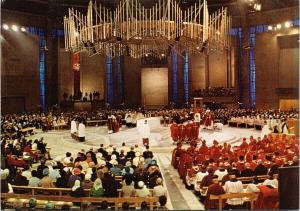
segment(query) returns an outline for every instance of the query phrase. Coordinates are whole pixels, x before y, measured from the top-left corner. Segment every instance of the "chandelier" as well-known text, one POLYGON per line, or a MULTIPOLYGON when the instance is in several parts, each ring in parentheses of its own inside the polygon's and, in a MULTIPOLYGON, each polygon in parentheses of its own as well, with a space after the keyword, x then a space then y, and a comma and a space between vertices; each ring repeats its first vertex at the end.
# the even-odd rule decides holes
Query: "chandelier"
POLYGON ((150 8, 146 8, 141 4, 140 0, 121 0, 116 9, 111 10, 100 4, 90 1, 86 16, 74 9, 69 9, 68 16, 64 16, 65 45, 65 49, 74 53, 82 52, 86 52, 91 56, 98 54, 112 57, 125 55, 137 58, 152 56, 160 58, 165 57, 174 49, 179 55, 183 55, 187 50, 189 54, 194 54, 209 53, 213 51, 222 51, 230 48, 231 43, 229 31, 231 27, 232 18, 228 15, 227 8, 221 8, 213 13, 209 14, 206 0, 200 0, 187 9, 182 9, 176 0, 159 0, 150 8))

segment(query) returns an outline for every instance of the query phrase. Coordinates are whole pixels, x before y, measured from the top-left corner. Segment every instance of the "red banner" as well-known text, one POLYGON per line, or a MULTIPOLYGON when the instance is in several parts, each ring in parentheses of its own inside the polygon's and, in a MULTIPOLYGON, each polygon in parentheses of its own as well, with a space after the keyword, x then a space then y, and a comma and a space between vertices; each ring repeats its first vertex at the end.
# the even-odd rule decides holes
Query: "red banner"
POLYGON ((80 69, 80 54, 78 53, 74 54, 73 55, 73 71, 79 71, 80 69))

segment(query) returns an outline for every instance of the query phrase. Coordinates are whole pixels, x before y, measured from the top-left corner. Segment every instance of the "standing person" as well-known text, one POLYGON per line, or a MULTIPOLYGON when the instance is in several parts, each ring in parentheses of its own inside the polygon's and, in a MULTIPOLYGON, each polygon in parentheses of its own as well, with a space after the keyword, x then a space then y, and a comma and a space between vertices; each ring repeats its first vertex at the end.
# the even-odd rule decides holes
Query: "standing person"
POLYGON ((77 128, 76 119, 74 118, 71 122, 71 135, 74 134, 76 134, 78 132, 77 128))
POLYGON ((79 140, 80 142, 84 142, 85 140, 85 125, 83 124, 83 120, 80 120, 80 122, 78 128, 78 134, 79 140))
POLYGON ((147 120, 145 120, 142 130, 142 134, 143 144, 145 146, 149 146, 149 140, 150 132, 150 128, 148 124, 147 120))

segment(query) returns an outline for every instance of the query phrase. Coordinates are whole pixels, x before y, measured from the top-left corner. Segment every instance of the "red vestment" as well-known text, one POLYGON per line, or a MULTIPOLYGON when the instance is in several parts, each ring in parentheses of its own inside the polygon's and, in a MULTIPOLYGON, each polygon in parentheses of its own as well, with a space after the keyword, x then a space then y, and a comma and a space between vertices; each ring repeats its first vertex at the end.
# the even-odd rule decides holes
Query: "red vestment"
MULTIPOLYGON (((225 192, 222 186, 218 184, 214 183, 214 184, 209 185, 207 191, 205 202, 205 209, 213 209, 217 210, 218 208, 218 200, 211 200, 209 199, 210 195, 220 195, 225 193, 225 192)), ((221 207, 224 207, 225 200, 223 200, 223 206, 221 207)))

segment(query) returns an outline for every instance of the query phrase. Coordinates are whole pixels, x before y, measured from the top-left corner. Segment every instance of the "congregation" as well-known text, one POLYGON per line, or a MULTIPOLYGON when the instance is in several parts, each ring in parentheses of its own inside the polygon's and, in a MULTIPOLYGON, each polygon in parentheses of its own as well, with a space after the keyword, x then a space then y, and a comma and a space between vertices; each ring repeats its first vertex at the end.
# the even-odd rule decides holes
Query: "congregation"
MULTIPOLYGON (((58 156, 53 160, 47 159, 44 149, 45 145, 42 140, 35 140, 32 144, 32 140, 20 139, 13 142, 3 140, 1 147, 2 162, 1 169, 1 193, 9 193, 28 194, 28 189, 22 190, 23 185, 29 188, 39 187, 44 188, 40 194, 49 195, 50 188, 69 188, 69 195, 76 198, 87 197, 158 197, 159 203, 155 206, 159 209, 165 209, 167 197, 167 191, 163 184, 163 178, 154 156, 148 145, 142 149, 137 145, 129 147, 123 142, 121 147, 100 145, 99 149, 80 150, 76 156, 67 151, 65 156, 58 156), (28 162, 28 159, 22 159, 22 152, 31 158, 33 162, 28 162), (33 164, 38 161, 39 165, 33 164)), ((101 203, 84 205, 89 207, 91 206, 100 209, 117 206, 103 201, 101 203)), ((59 208, 65 209, 65 205, 75 208, 83 205, 76 202, 70 204, 66 202, 62 204, 50 206, 54 209, 59 208)), ((143 209, 149 209, 149 205, 143 201, 139 206, 143 209)), ((123 209, 133 205, 123 202, 123 209)), ((3 202, 2 208, 11 206, 3 202)), ((29 201, 29 207, 34 208, 30 203, 29 201)), ((36 202, 34 206, 39 206, 36 202)))

